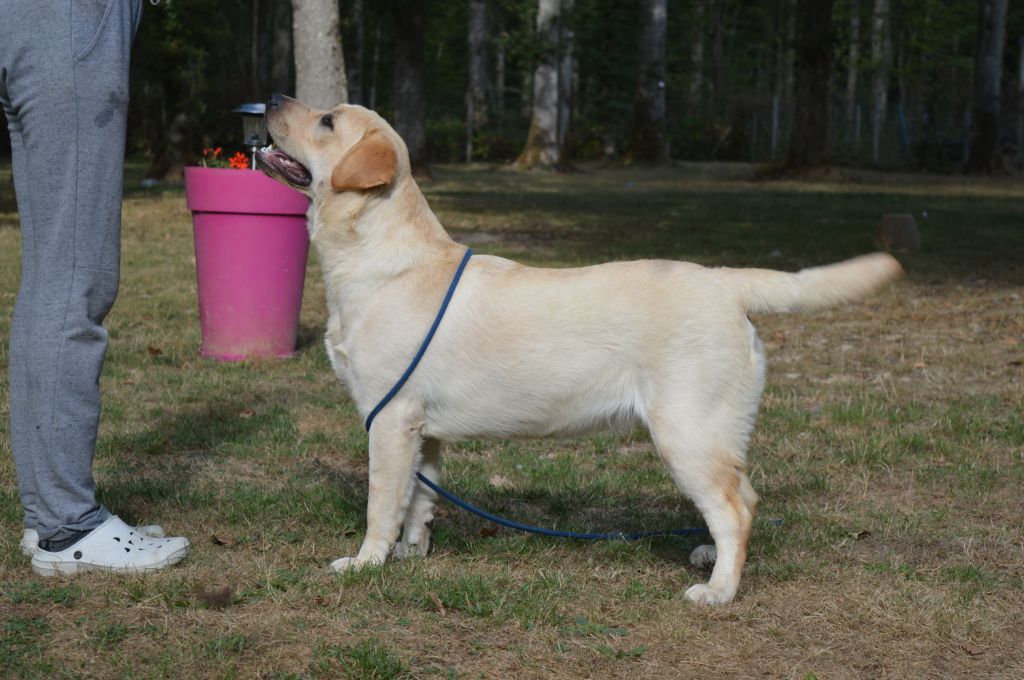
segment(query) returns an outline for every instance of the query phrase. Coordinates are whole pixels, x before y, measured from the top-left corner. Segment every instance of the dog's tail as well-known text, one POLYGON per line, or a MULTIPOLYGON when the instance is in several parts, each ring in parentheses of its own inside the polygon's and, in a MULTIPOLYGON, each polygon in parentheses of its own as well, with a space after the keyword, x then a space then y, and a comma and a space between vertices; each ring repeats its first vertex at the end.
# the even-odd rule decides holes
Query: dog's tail
POLYGON ((761 269, 744 269, 722 268, 718 270, 729 288, 737 294, 741 304, 747 311, 756 313, 771 312, 812 311, 859 300, 871 294, 890 281, 902 275, 902 267, 892 256, 885 253, 874 253, 831 265, 811 268, 792 273, 761 269))

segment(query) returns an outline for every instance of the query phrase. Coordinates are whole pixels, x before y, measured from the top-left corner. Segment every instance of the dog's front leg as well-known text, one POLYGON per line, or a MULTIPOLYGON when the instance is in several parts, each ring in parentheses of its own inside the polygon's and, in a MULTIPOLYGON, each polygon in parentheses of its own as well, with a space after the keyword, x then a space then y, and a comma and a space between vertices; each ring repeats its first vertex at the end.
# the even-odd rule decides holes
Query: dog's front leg
POLYGON ((397 539, 413 488, 413 474, 417 464, 423 442, 421 431, 424 423, 422 408, 408 402, 393 402, 376 417, 371 428, 369 439, 369 488, 367 512, 367 532, 357 556, 337 559, 331 565, 332 569, 340 572, 372 564, 383 564, 397 539))

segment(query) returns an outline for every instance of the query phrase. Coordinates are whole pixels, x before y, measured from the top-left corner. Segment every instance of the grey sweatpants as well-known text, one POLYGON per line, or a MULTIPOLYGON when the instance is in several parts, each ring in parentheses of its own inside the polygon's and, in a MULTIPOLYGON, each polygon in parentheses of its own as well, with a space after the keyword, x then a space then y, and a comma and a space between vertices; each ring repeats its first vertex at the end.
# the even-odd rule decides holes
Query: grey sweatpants
POLYGON ((121 200, 131 46, 141 11, 141 0, 0 0, 0 97, 12 138, 15 189, 19 211, 23 250, 21 282, 11 328, 9 357, 11 436, 26 527, 38 530, 40 539, 62 539, 74 530, 93 529, 110 516, 96 501, 92 467, 100 410, 99 378, 109 340, 102 324, 116 297, 119 279, 121 200))

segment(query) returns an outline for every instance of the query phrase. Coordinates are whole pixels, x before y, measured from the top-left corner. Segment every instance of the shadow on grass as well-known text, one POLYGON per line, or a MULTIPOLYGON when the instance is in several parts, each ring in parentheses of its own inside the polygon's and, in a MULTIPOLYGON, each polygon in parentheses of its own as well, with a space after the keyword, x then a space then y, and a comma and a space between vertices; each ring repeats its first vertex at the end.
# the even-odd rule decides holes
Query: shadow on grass
MULTIPOLYGON (((631 533, 704 527, 703 520, 692 506, 684 502, 681 495, 673 499, 648 494, 611 491, 601 483, 572 487, 512 489, 489 488, 461 491, 445 484, 447 491, 478 508, 507 519, 535 527, 580 533, 631 533)), ((711 539, 707 533, 681 536, 660 536, 631 541, 617 539, 593 540, 543 536, 497 525, 443 499, 438 499, 438 506, 445 518, 439 528, 447 550, 472 553, 488 550, 494 536, 499 535, 510 540, 542 544, 561 543, 576 546, 629 544, 648 545, 652 556, 662 561, 678 565, 686 563, 690 550, 711 539)))
MULTIPOLYGON (((680 497, 673 499, 647 494, 607 492, 601 484, 575 488, 508 490, 491 488, 462 491, 451 486, 449 491, 478 507, 498 515, 536 526, 583 532, 630 532, 705 526, 697 511, 680 497)), ((367 473, 317 458, 298 463, 290 475, 295 483, 277 495, 272 494, 255 503, 244 491, 233 490, 224 511, 228 517, 243 516, 252 521, 270 512, 275 505, 295 506, 286 516, 290 521, 300 521, 307 531, 342 531, 361 540, 366 529, 367 473)), ((457 554, 471 555, 495 550, 494 529, 504 538, 498 551, 531 550, 558 542, 576 546, 624 544, 620 541, 590 541, 537 536, 498 526, 439 498, 435 514, 435 547, 457 554)), ((707 533, 680 537, 657 537, 638 540, 636 545, 647 545, 656 559, 677 565, 686 564, 690 550, 709 539, 707 533)))
POLYGON ((247 399, 225 399, 163 414, 140 432, 116 434, 103 440, 98 451, 98 462, 109 466, 111 481, 98 489, 99 501, 111 508, 134 507, 139 505, 167 503, 178 505, 201 504, 211 492, 202 485, 195 484, 198 476, 204 474, 204 462, 220 455, 244 457, 249 450, 263 450, 295 439, 294 426, 286 410, 280 407, 258 412, 252 410, 254 396, 247 399))
POLYGON ((935 195, 833 191, 811 185, 791 187, 690 184, 686 181, 642 183, 624 175, 621 182, 553 183, 550 190, 541 190, 536 181, 506 192, 486 183, 457 188, 441 187, 427 194, 444 223, 448 214, 458 219, 452 229, 494 230, 503 238, 527 247, 543 245, 544 257, 562 258, 568 263, 640 258, 686 259, 709 265, 753 266, 792 270, 834 261, 875 250, 873 242, 876 224, 883 213, 906 212, 916 216, 924 244, 920 253, 899 256, 912 276, 931 282, 978 278, 1015 284, 1024 281, 1024 230, 1019 228, 1024 217, 1019 198, 947 194, 938 186, 935 195))
POLYGON ((323 330, 320 326, 316 326, 300 323, 297 336, 296 345, 296 351, 301 353, 309 348, 317 346, 321 344, 323 335, 323 330))

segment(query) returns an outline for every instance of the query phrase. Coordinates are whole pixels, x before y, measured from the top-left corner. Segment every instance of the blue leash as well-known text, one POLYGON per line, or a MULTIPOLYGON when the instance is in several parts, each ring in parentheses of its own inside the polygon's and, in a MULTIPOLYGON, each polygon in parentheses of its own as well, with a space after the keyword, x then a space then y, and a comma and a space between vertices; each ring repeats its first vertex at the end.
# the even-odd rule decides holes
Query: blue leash
MULTIPOLYGON (((453 504, 496 524, 528 533, 533 533, 547 536, 585 540, 611 540, 634 541, 655 536, 683 536, 709 533, 706 528, 690 528, 630 533, 615 532, 601 533, 580 533, 547 529, 524 524, 495 515, 479 508, 453 495, 419 472, 415 474, 422 483, 453 504)), ((407 369, 394 385, 366 418, 365 427, 368 432, 376 416, 397 394, 407 381, 423 357, 441 322, 472 253, 472 249, 468 249, 460 263, 434 321, 422 343, 407 369)))
POLYGON ((525 524, 495 515, 477 507, 455 496, 430 480, 421 473, 417 472, 417 476, 420 481, 444 498, 459 507, 492 522, 512 529, 546 536, 584 540, 619 540, 629 542, 651 537, 664 536, 683 536, 701 534, 707 534, 708 530, 704 528, 686 528, 682 529, 650 531, 631 533, 614 532, 600 533, 581 533, 548 529, 525 524))
POLYGON ((369 432, 373 421, 379 412, 394 398, 410 377, 425 353, 435 334, 447 309, 459 281, 472 254, 472 249, 467 249, 463 258, 459 265, 454 277, 432 325, 413 359, 404 373, 390 390, 370 413, 367 417, 365 423, 365 429, 369 432))

